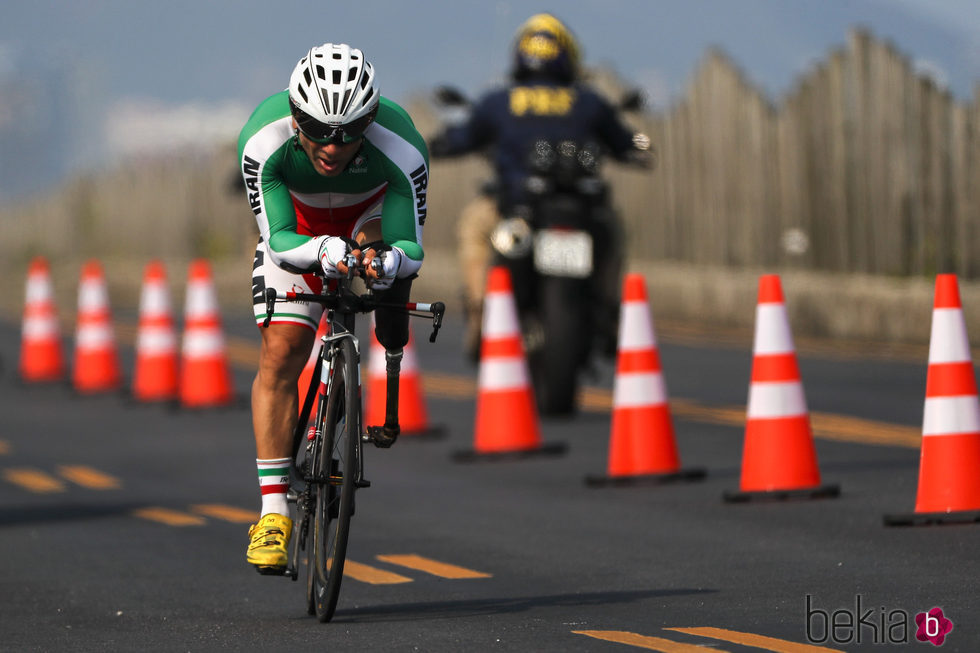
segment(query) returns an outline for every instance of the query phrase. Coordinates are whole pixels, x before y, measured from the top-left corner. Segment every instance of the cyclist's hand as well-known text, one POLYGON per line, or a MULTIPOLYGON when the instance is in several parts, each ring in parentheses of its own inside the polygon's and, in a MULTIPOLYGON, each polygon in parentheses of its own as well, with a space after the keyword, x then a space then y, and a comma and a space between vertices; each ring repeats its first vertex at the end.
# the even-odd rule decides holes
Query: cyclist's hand
POLYGON ((386 251, 378 252, 373 249, 367 249, 363 261, 367 283, 370 288, 378 290, 384 290, 390 288, 395 279, 401 263, 402 253, 399 249, 393 248, 386 251))
POLYGON ((360 260, 360 250, 349 251, 348 243, 342 238, 331 236, 325 236, 322 241, 319 250, 319 256, 320 262, 324 275, 329 278, 336 278, 347 274, 348 268, 345 262, 345 258, 349 253, 355 255, 356 260, 360 260))

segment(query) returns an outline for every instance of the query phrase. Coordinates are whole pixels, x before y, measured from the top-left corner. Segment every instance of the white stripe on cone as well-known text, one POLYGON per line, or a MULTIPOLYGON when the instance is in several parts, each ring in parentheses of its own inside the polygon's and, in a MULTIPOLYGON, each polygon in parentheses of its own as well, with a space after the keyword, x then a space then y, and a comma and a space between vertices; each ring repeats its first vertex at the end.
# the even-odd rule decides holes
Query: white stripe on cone
POLYGON ((486 302, 484 312, 483 339, 499 339, 503 337, 518 336, 519 332, 519 324, 515 304, 511 296, 507 293, 491 293, 486 296, 486 302))
POLYGON ((141 295, 139 311, 141 316, 147 317, 169 316, 170 312, 170 303, 169 294, 165 286, 159 283, 154 282, 146 284, 145 291, 141 295))
POLYGON ((185 305, 185 319, 190 320, 203 317, 207 318, 217 314, 217 301, 212 284, 198 281, 189 284, 187 291, 187 295, 185 305))
POLYGON ((28 317, 24 320, 22 328, 22 335, 25 340, 30 341, 42 340, 46 341, 59 335, 59 326, 56 319, 52 316, 36 316, 34 317, 28 317))
POLYGON ((165 327, 145 326, 139 330, 137 342, 137 350, 142 353, 153 355, 172 353, 176 352, 176 337, 172 329, 165 327))
POLYGON ((802 384, 798 382, 755 382, 750 384, 750 389, 747 414, 749 419, 758 418, 777 418, 803 416, 808 415, 805 397, 802 384))
POLYGON ((495 357, 481 361, 478 384, 482 390, 496 391, 517 390, 524 389, 529 386, 529 377, 525 360, 519 357, 495 357))
POLYGON ((658 372, 642 372, 638 373, 622 373, 617 375, 614 385, 613 408, 632 408, 663 404, 667 401, 666 389, 662 373, 658 372))
POLYGON ((647 303, 642 302, 623 302, 621 309, 619 337, 619 351, 625 351, 646 350, 655 349, 657 344, 647 303))
POLYGON ((757 306, 755 335, 754 342, 754 351, 756 355, 767 355, 789 353, 794 352, 794 345, 785 310, 784 303, 762 303, 757 306))
POLYGON ((202 358, 207 359, 219 357, 224 348, 224 342, 222 330, 215 328, 196 328, 190 330, 185 334, 182 351, 184 356, 188 358, 202 358))
POLYGON ((48 280, 45 276, 39 275, 33 275, 28 280, 26 286, 26 305, 53 302, 53 294, 48 280))
POLYGON ((952 397, 934 397, 926 399, 924 408, 923 431, 923 437, 971 433, 980 432, 980 404, 976 395, 967 395, 952 397))
POLYGON ((98 279, 88 279, 81 282, 79 293, 79 312, 93 311, 104 308, 108 305, 108 294, 104 283, 98 279))
POLYGON ((111 326, 106 324, 94 324, 80 327, 77 333, 77 347, 84 350, 91 349, 107 349, 111 348, 114 342, 114 335, 111 326))
POLYGON ((964 325, 964 319, 961 308, 946 308, 944 309, 934 309, 932 323, 928 363, 971 362, 971 353, 967 335, 964 325))

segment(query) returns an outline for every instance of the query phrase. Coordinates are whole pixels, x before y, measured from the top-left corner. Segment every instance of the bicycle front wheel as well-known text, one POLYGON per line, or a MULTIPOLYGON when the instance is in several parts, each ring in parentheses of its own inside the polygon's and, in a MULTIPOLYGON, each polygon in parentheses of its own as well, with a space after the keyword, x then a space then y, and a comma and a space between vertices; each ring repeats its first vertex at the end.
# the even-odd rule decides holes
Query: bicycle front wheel
POLYGON ((357 459, 360 434, 360 406, 358 360, 353 342, 349 338, 338 341, 333 350, 332 379, 325 405, 317 412, 322 414, 322 436, 315 450, 312 464, 315 492, 312 526, 307 549, 310 598, 318 618, 322 622, 330 621, 334 613, 341 585, 359 465, 357 459))

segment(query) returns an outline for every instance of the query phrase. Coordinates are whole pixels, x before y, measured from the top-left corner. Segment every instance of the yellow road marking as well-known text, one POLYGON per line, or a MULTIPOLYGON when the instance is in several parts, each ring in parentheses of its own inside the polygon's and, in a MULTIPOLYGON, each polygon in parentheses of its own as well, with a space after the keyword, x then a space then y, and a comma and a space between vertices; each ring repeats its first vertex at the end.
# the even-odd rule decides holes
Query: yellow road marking
POLYGON ((115 478, 99 471, 85 466, 75 465, 63 465, 58 468, 59 474, 64 478, 77 484, 87 488, 100 490, 115 489, 121 487, 120 482, 115 478))
POLYGON ((411 582, 413 579, 391 572, 386 571, 349 560, 346 560, 344 568, 344 577, 348 577, 363 582, 371 584, 395 584, 411 582))
POLYGON ((39 493, 51 493, 64 491, 66 485, 61 481, 39 470, 27 468, 16 468, 3 470, 3 478, 6 480, 32 492, 39 493))
POLYGON ((248 510, 230 506, 215 504, 201 504, 190 507, 195 512, 210 517, 236 523, 253 523, 257 521, 259 517, 259 513, 254 510, 248 510))
POLYGON ((716 639, 742 645, 754 647, 779 653, 843 653, 842 651, 814 645, 797 643, 756 634, 734 631, 711 627, 695 627, 693 628, 668 628, 666 629, 688 634, 716 639))
POLYGON ((4 440, 0 440, 0 455, 4 455, 10 453, 10 447, 9 442, 4 440))
MULTIPOLYGON (((630 632, 623 631, 589 630, 587 631, 572 631, 573 633, 587 636, 606 641, 624 644, 664 653, 705 653, 706 649, 704 646, 681 643, 658 637, 645 636, 630 632)), ((719 653, 728 653, 720 649, 711 648, 707 650, 719 653)))
POLYGON ((455 579, 484 578, 492 577, 493 575, 437 561, 414 554, 391 554, 376 556, 378 560, 420 571, 444 578, 455 579))
POLYGON ((133 511, 133 515, 141 518, 166 524, 172 526, 191 526, 202 525, 207 522, 204 518, 194 515, 166 508, 158 507, 149 507, 133 511))

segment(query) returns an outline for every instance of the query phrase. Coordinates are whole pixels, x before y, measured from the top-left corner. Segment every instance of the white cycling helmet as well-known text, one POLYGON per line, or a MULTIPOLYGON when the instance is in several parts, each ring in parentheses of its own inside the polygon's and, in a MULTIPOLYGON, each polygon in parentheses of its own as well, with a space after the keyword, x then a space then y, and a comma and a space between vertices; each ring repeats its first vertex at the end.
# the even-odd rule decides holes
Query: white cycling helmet
POLYGON ((297 64, 291 76, 288 90, 292 114, 304 136, 321 143, 335 142, 349 143, 358 139, 376 116, 380 97, 373 66, 365 60, 362 52, 345 44, 327 43, 311 49, 297 64))

